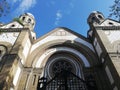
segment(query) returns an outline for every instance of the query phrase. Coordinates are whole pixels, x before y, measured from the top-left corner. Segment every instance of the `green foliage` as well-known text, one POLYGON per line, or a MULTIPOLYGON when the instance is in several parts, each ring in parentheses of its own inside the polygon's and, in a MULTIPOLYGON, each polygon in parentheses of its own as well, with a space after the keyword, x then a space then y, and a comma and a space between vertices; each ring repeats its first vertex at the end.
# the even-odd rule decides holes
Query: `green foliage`
POLYGON ((115 0, 114 3, 110 8, 110 12, 109 17, 112 17, 120 22, 120 0, 115 0))
POLYGON ((17 21, 19 23, 24 26, 22 22, 19 18, 14 18, 13 21, 17 21))

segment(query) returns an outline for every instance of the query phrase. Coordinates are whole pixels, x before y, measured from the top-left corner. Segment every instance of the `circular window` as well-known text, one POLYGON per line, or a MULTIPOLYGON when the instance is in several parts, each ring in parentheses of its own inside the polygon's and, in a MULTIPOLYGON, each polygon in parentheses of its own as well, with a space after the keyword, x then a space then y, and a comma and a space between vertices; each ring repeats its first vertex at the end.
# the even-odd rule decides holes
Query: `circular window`
POLYGON ((56 58, 52 58, 52 60, 51 60, 47 63, 45 71, 46 71, 45 77, 46 75, 50 78, 54 77, 55 75, 60 73, 65 70, 66 71, 67 71, 71 72, 75 74, 79 73, 79 67, 77 63, 71 58, 67 57, 54 57, 56 58))
POLYGON ((68 71, 73 72, 73 67, 70 62, 68 62, 64 60, 60 60, 56 62, 55 62, 52 67, 52 73, 55 75, 62 72, 63 70, 67 70, 68 71))

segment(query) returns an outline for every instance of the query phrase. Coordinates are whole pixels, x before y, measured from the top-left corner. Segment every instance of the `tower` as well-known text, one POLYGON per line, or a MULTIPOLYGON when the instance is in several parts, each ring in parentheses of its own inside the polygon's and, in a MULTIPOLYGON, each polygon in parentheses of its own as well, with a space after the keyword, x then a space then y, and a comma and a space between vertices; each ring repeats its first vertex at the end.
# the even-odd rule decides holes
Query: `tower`
POLYGON ((119 49, 120 41, 119 43, 120 38, 119 33, 120 35, 119 27, 120 23, 116 21, 109 19, 105 19, 102 13, 98 12, 99 11, 95 11, 90 14, 88 18, 88 23, 91 29, 88 31, 88 35, 89 36, 85 37, 67 28, 63 27, 56 28, 50 32, 41 37, 37 39, 34 31, 35 21, 34 17, 31 13, 26 13, 22 15, 18 18, 16 18, 11 22, 7 24, 1 24, 0 27, 0 84, 0 88, 4 90, 41 90, 99 90, 120 90, 120 76, 119 78, 120 72, 119 67, 120 67, 119 63, 120 55, 119 56, 120 51, 119 49))
POLYGON ((88 19, 88 23, 90 26, 93 25, 98 25, 102 23, 105 19, 102 13, 97 11, 93 11, 89 16, 88 19))
POLYGON ((36 39, 36 35, 34 31, 35 24, 35 20, 34 16, 30 13, 26 13, 22 15, 19 17, 20 22, 24 25, 24 28, 29 28, 31 34, 33 39, 36 39))
POLYGON ((33 30, 35 23, 34 17, 31 14, 27 13, 22 15, 18 18, 14 18, 13 21, 7 24, 1 24, 0 29, 0 80, 1 78, 0 84, 0 88, 4 90, 8 90, 13 88, 16 84, 16 82, 17 78, 21 71, 21 67, 22 68, 29 51, 28 51, 30 47, 32 42, 36 39, 36 35, 33 30), (24 18, 25 16, 25 20, 21 20, 22 16, 24 18), (30 19, 30 22, 28 22, 26 21, 30 19))
POLYGON ((101 75, 105 75, 104 74, 100 75, 102 76, 101 79, 103 79, 103 81, 101 80, 105 85, 104 86, 105 89, 106 87, 106 90, 110 89, 111 90, 119 90, 120 88, 120 64, 119 59, 120 61, 119 53, 120 47, 119 49, 120 38, 119 33, 120 35, 120 23, 116 21, 112 20, 108 18, 109 19, 105 19, 103 15, 101 14, 103 13, 98 12, 95 12, 91 13, 88 19, 88 22, 90 26, 90 30, 88 32, 88 37, 90 38, 92 42, 99 59, 100 62, 102 66, 102 71, 107 75, 103 76, 101 75), (103 78, 104 76, 104 79, 103 78), (106 81, 108 82, 105 82, 106 81), (110 88, 107 88, 108 87, 110 88))

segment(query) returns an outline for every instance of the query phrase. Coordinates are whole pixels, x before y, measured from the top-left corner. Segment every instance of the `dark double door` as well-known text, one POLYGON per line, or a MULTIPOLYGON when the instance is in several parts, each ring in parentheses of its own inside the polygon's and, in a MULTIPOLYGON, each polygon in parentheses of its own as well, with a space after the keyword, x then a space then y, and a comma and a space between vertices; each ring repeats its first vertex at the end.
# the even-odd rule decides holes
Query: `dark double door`
POLYGON ((51 80, 47 81, 47 78, 43 78, 45 77, 39 79, 38 81, 38 85, 37 90, 88 90, 86 84, 86 82, 71 72, 63 70, 62 72, 55 75, 51 80))

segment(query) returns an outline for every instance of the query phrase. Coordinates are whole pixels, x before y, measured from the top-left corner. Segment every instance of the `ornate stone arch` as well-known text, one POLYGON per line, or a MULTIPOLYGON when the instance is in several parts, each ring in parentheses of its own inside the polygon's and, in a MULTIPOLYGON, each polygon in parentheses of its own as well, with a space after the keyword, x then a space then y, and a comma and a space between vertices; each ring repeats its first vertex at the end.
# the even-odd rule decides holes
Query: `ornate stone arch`
MULTIPOLYGON (((97 64, 98 62, 97 56, 96 58, 95 55, 94 51, 93 51, 88 47, 82 44, 83 43, 75 42, 75 40, 73 44, 70 40, 66 41, 60 40, 62 41, 56 40, 58 41, 54 41, 48 42, 43 45, 42 44, 42 49, 40 45, 37 49, 32 52, 29 58, 29 63, 31 58, 31 64, 30 66, 34 68, 40 68, 42 72, 43 71, 44 71, 42 75, 43 76, 46 71, 45 72, 46 68, 47 66, 48 68, 47 64, 50 59, 53 55, 57 53, 64 52, 72 55, 76 58, 79 58, 75 60, 80 60, 76 63, 78 63, 79 69, 78 71, 81 72, 77 75, 80 77, 84 78, 84 76, 82 70, 83 67, 87 67, 91 67, 97 64), (68 52, 67 49, 65 51, 65 47, 66 48, 69 48, 68 52), (44 57, 44 58, 40 60, 41 56, 42 57, 44 57), (61 49, 59 48, 64 48, 64 49, 59 50, 61 49), (75 54, 75 52, 78 53, 80 54, 75 54), (40 61, 42 62, 40 64, 39 60, 40 61), (88 66, 87 65, 88 63, 90 65, 88 66), (33 54, 35 53, 36 55, 33 54), (85 60, 86 60, 86 61, 82 61, 85 60), (87 62, 87 64, 85 63, 87 62), (83 57, 85 58, 82 58, 83 57), (38 66, 39 65, 41 66, 38 66)), ((53 62, 52 64, 54 64, 53 62)), ((76 72, 75 74, 77 74, 76 72)))
POLYGON ((32 63, 40 57, 44 51, 48 50, 49 48, 53 47, 62 46, 60 47, 64 46, 69 47, 76 49, 80 52, 86 56, 84 57, 88 57, 89 58, 89 62, 91 65, 92 66, 96 65, 96 63, 97 65, 99 61, 98 60, 96 56, 95 55, 94 51, 93 51, 88 47, 82 44, 77 42, 71 43, 71 41, 69 40, 65 42, 64 40, 60 40, 62 41, 58 40, 56 41, 55 39, 55 41, 51 41, 44 44, 45 45, 40 46, 33 51, 27 61, 30 61, 26 63, 29 65, 27 66, 32 66, 32 63))
MULTIPOLYGON (((25 63, 25 67, 32 67, 32 71, 29 73, 32 73, 28 76, 32 79, 36 79, 35 78, 34 76, 38 77, 36 78, 46 77, 50 79, 54 76, 56 72, 54 71, 52 71, 56 69, 57 64, 62 64, 61 63, 63 64, 63 68, 61 65, 60 66, 58 65, 58 68, 61 67, 60 70, 65 69, 64 67, 68 68, 67 71, 70 70, 69 67, 69 66, 72 67, 71 72, 78 76, 79 77, 85 80, 86 78, 86 73, 89 74, 89 71, 86 70, 91 69, 89 68, 93 67, 99 63, 99 61, 92 45, 88 39, 80 36, 75 36, 74 34, 69 36, 64 36, 68 38, 67 39, 61 38, 63 36, 54 36, 58 38, 57 39, 52 36, 49 33, 45 38, 45 36, 37 40, 32 46, 30 51, 29 56, 26 61, 25 63), (53 39, 48 38, 49 36, 53 39), (70 38, 73 36, 74 39, 70 38), (67 65, 68 67, 65 66, 67 65)), ((27 82, 29 83, 30 81, 28 80, 27 82)), ((56 70, 57 72, 58 70, 58 69, 56 70)), ((38 80, 37 78, 36 80, 38 80)))

